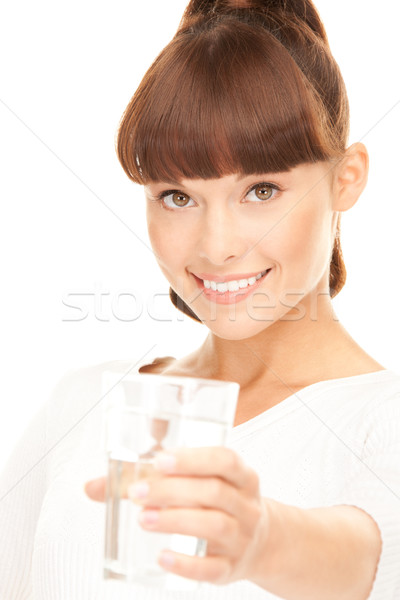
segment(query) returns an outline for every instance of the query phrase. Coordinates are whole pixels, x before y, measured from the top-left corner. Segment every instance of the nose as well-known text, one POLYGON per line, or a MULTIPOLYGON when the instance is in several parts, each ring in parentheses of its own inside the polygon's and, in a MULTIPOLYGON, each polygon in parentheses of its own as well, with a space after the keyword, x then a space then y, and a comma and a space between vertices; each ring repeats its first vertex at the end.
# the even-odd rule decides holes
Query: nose
POLYGON ((248 248, 243 233, 238 215, 220 206, 215 205, 208 208, 204 216, 199 233, 199 256, 214 265, 222 265, 230 263, 242 257, 248 248))

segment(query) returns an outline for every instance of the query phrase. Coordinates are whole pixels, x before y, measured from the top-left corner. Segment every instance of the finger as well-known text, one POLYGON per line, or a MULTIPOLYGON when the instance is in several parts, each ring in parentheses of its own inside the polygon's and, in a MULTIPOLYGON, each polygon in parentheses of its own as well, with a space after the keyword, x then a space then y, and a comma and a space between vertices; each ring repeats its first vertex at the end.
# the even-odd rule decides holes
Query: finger
POLYGON ((237 517, 241 515, 246 508, 246 499, 240 491, 225 481, 217 477, 204 478, 169 476, 150 480, 142 480, 128 487, 128 497, 135 502, 144 506, 167 507, 198 507, 219 509, 237 517))
MULTIPOLYGON (((117 495, 122 498, 127 498, 127 488, 139 475, 142 477, 148 476, 148 468, 143 468, 139 471, 135 463, 119 461, 117 465, 109 466, 108 481, 110 497, 117 495)), ((88 497, 95 501, 104 502, 106 499, 107 485, 107 477, 102 477, 85 483, 84 490, 88 497)), ((152 472, 155 470, 151 467, 152 472)))
POLYGON ((207 581, 216 584, 222 584, 230 582, 231 565, 229 561, 226 557, 218 556, 193 557, 166 550, 161 552, 158 561, 161 566, 168 571, 184 577, 200 581, 207 581))
POLYGON ((156 457, 154 464, 156 468, 162 472, 172 474, 199 476, 214 476, 222 478, 238 488, 254 487, 256 478, 255 474, 242 460, 239 455, 229 448, 219 447, 205 447, 203 448, 187 448, 161 453, 156 457))
POLYGON ((149 531, 156 531, 162 533, 169 533, 187 535, 207 540, 208 551, 214 554, 224 554, 232 557, 237 555, 237 548, 239 544, 240 533, 238 524, 236 520, 230 516, 222 512, 215 510, 181 509, 146 509, 139 514, 139 522, 142 528, 149 531))
POLYGON ((106 484, 106 478, 102 477, 88 482, 84 485, 84 490, 87 496, 91 499, 100 502, 105 502, 106 484))

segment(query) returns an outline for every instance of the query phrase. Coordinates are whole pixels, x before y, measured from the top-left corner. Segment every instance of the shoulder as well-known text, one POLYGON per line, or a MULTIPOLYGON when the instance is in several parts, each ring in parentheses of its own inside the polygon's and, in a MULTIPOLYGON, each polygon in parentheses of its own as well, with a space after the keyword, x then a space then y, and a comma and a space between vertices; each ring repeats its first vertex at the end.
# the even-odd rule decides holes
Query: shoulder
POLYGON ((384 370, 364 376, 364 381, 360 378, 359 386, 355 385, 351 393, 355 399, 358 398, 366 408, 366 414, 372 416, 387 416, 395 411, 396 413, 400 407, 400 374, 390 370, 384 370))
POLYGON ((67 399, 80 403, 85 402, 89 396, 98 395, 103 391, 102 386, 104 373, 111 372, 116 376, 124 377, 130 374, 141 373, 160 373, 174 362, 176 359, 170 356, 159 357, 155 355, 154 351, 150 351, 144 354, 130 358, 112 360, 71 369, 66 372, 60 379, 54 388, 50 400, 51 403, 69 398, 67 399))
POLYGON ((348 407, 359 407, 367 411, 372 406, 383 404, 389 399, 400 393, 400 375, 393 371, 387 369, 383 369, 378 371, 331 380, 324 382, 323 381, 316 385, 316 391, 319 391, 318 386, 320 386, 325 395, 332 398, 336 403, 341 397, 344 405, 348 407))
POLYGON ((400 375, 387 369, 380 371, 320 382, 305 390, 304 394, 300 390, 299 395, 307 412, 311 411, 312 415, 327 425, 342 438, 345 437, 348 442, 353 443, 357 439, 363 447, 366 440, 376 435, 378 429, 383 432, 389 426, 400 431, 400 375))
POLYGON ((59 380, 53 389, 52 393, 46 404, 46 409, 50 419, 55 418, 59 420, 70 415, 78 416, 100 404, 107 393, 104 377, 106 373, 112 372, 114 377, 122 379, 127 375, 138 373, 141 367, 147 368, 155 362, 154 354, 148 353, 144 355, 131 358, 107 361, 68 370, 59 380))
POLYGON ((163 357, 155 357, 154 352, 150 351, 142 355, 129 358, 111 360, 71 369, 66 372, 59 381, 55 389, 60 392, 64 389, 68 388, 72 385, 84 385, 87 383, 92 383, 98 381, 106 371, 111 371, 122 375, 131 373, 153 371, 159 366, 168 365, 170 360, 176 360, 171 356, 163 357))
POLYGON ((100 363, 74 368, 67 371, 59 380, 54 389, 52 396, 55 397, 62 396, 81 389, 87 392, 93 387, 100 385, 103 374, 109 370, 123 375, 124 373, 135 372, 140 368, 141 361, 136 359, 126 360, 119 360, 107 361, 100 363))
POLYGON ((400 375, 390 372, 387 380, 377 391, 370 405, 365 419, 368 430, 367 441, 365 447, 366 451, 373 453, 377 448, 392 448, 397 447, 397 451, 400 455, 400 375))
POLYGON ((362 454, 364 458, 369 455, 378 455, 396 447, 400 452, 400 374, 389 370, 384 370, 361 377, 359 382, 354 381, 347 388, 346 399, 349 406, 349 412, 352 416, 352 429, 355 436, 363 440, 362 454))

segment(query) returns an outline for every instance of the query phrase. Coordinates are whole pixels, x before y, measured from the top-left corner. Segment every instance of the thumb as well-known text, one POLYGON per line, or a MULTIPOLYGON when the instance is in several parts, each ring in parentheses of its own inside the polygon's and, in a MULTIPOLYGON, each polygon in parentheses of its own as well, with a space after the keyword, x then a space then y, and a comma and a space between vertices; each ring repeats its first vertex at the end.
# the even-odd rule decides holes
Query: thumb
POLYGON ((101 477, 87 482, 84 487, 84 490, 86 494, 90 499, 101 502, 105 502, 105 497, 106 479, 105 477, 101 477))

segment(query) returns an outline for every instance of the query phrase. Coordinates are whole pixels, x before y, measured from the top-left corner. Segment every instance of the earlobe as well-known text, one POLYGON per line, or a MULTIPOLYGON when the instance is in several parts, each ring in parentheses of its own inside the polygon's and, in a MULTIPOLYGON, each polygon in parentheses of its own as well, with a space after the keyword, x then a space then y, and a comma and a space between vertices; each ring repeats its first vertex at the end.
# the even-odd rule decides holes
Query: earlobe
POLYGON ((357 201, 366 186, 368 178, 369 162, 369 158, 367 150, 364 144, 357 142, 348 148, 344 157, 337 167, 335 177, 335 190, 333 206, 333 210, 338 211, 345 211, 351 208, 357 201))

